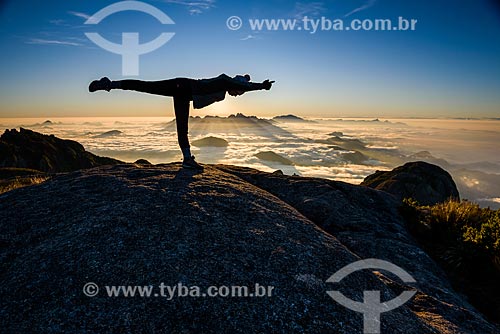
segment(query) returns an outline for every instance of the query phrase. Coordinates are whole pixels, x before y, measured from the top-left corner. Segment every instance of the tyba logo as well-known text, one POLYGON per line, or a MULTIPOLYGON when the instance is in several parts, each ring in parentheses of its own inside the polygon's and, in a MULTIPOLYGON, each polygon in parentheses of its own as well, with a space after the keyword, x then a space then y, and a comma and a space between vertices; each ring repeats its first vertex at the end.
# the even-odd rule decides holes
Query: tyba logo
MULTIPOLYGON (((364 333, 376 334, 380 333, 380 317, 381 313, 390 311, 401 306, 412 298, 416 291, 404 291, 397 297, 391 300, 385 302, 381 302, 380 297, 380 291, 363 291, 364 295, 364 301, 360 302, 349 299, 339 291, 327 291, 328 294, 338 303, 345 307, 357 312, 363 313, 364 333)), ((334 283, 338 283, 345 277, 354 272, 365 269, 381 269, 392 273, 406 283, 416 283, 415 279, 409 274, 401 268, 389 262, 376 259, 365 259, 350 264, 344 267, 331 276, 326 282, 334 283)))
MULTIPOLYGON (((129 75, 139 75, 139 56, 154 51, 162 46, 170 40, 176 33, 162 33, 155 39, 147 43, 139 44, 139 32, 122 32, 122 44, 113 43, 103 38, 100 34, 88 32, 84 34, 93 42, 100 47, 110 52, 122 55, 122 73, 124 76, 129 75)), ((155 7, 145 3, 137 1, 122 1, 108 6, 102 9, 89 18, 84 24, 93 25, 99 24, 105 18, 113 14, 124 11, 137 11, 146 13, 154 17, 162 24, 176 24, 171 18, 155 7)))

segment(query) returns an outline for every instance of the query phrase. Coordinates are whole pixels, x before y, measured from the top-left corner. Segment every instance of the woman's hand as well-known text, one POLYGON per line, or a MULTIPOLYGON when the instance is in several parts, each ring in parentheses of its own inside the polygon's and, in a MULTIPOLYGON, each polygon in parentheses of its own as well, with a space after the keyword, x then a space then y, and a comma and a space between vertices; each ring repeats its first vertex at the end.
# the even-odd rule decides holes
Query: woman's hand
POLYGON ((276 81, 271 81, 268 79, 262 82, 263 88, 263 89, 268 90, 270 90, 272 86, 272 84, 276 81))

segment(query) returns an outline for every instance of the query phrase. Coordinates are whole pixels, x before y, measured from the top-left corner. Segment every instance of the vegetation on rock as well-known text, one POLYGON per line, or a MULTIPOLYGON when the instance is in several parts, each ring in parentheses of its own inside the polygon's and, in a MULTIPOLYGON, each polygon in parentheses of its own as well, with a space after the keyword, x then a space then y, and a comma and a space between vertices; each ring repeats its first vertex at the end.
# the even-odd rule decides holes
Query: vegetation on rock
POLYGON ((415 200, 405 199, 402 208, 402 212, 408 224, 409 229, 422 245, 425 251, 433 257, 446 271, 455 289, 466 294, 472 304, 494 321, 500 322, 500 288, 498 284, 500 280, 500 211, 487 208, 481 208, 476 204, 466 201, 456 201, 452 200, 430 206, 421 206, 415 200))

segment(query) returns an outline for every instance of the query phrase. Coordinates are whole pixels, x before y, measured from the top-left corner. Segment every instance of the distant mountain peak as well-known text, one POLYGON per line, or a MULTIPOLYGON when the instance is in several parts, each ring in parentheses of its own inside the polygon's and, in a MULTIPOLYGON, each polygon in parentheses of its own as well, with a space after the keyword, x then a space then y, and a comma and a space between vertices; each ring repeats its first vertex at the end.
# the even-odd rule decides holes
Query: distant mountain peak
POLYGON ((313 121, 304 119, 304 118, 291 114, 287 114, 289 115, 282 115, 276 116, 272 118, 273 121, 286 122, 301 122, 316 123, 313 121))

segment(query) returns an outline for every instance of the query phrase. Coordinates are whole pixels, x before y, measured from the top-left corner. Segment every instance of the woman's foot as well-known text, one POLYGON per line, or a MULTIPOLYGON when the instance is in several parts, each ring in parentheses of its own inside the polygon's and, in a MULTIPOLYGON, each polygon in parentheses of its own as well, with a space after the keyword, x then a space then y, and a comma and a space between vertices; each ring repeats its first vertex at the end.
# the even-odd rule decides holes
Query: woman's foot
POLYGON ((195 157, 193 156, 192 156, 188 158, 184 158, 182 165, 182 167, 188 169, 192 169, 202 171, 204 168, 195 161, 195 157))
POLYGON ((109 78, 105 77, 104 77, 99 80, 96 80, 89 84, 89 92, 94 92, 100 90, 105 90, 109 92, 111 89, 111 81, 109 78))

